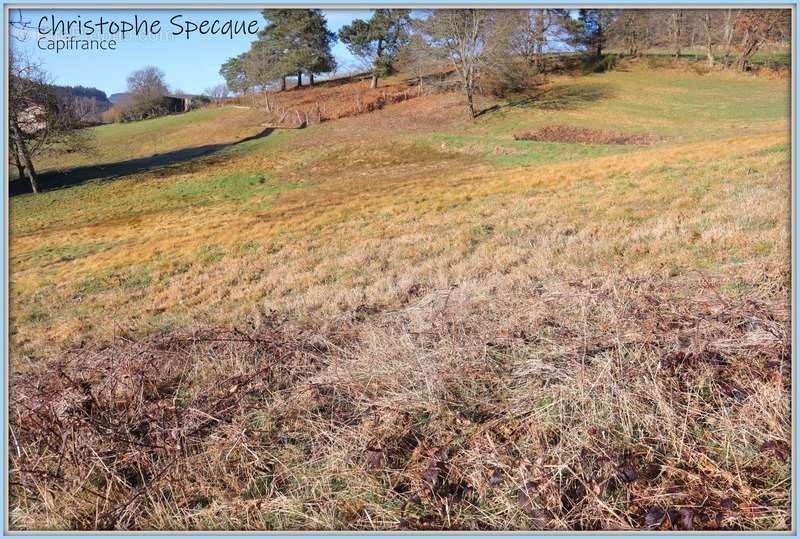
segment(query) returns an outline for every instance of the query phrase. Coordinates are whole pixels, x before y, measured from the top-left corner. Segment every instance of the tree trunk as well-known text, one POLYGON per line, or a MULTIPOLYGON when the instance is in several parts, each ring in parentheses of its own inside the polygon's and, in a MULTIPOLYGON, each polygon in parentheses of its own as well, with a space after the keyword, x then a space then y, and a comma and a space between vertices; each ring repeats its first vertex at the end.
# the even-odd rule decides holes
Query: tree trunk
POLYGON ((302 87, 302 73, 303 72, 299 71, 297 73, 297 87, 302 87))
POLYGON ((23 137, 22 132, 17 123, 16 119, 12 119, 10 123, 12 137, 18 154, 17 158, 22 165, 23 169, 23 176, 29 180, 33 193, 39 193, 39 187, 35 169, 23 137))
POLYGON ((675 59, 679 59, 681 54, 682 24, 683 26, 683 14, 681 10, 677 10, 672 14, 674 27, 673 30, 673 44, 675 49, 674 56, 675 59))
POLYGON ((735 20, 733 12, 731 9, 726 11, 724 27, 723 48, 722 56, 724 59, 724 67, 730 67, 730 56, 734 34, 734 28, 733 28, 735 20))
POLYGON ((706 35, 706 53, 709 66, 713 66, 715 61, 713 51, 713 40, 712 35, 713 27, 711 19, 710 14, 706 13, 703 18, 704 28, 706 35))
POLYGON ((370 85, 370 88, 373 89, 377 88, 378 84, 378 74, 382 57, 383 47, 383 40, 378 40, 373 68, 373 72, 370 85))
POLYGON ((16 146, 12 140, 12 148, 11 148, 15 163, 15 165, 18 171, 18 175, 19 179, 25 179, 25 171, 23 166, 20 160, 18 152, 16 146))
POLYGON ((471 70, 467 70, 467 71, 464 77, 464 82, 463 87, 466 99, 467 111, 468 116, 471 121, 476 117, 473 100, 474 85, 471 70))
POLYGON ((748 40, 737 62, 737 69, 742 72, 750 70, 750 61, 753 55, 760 47, 761 41, 756 38, 748 40))
POLYGON ((545 9, 540 9, 537 13, 534 24, 535 28, 534 33, 534 63, 538 70, 542 72, 544 65, 544 51, 546 39, 545 15, 545 9))
POLYGON ((538 71, 543 71, 543 54, 544 45, 543 40, 537 39, 537 40, 534 46, 534 59, 533 63, 538 71))
POLYGON ((467 111, 469 119, 472 120, 476 117, 476 114, 474 108, 472 90, 465 90, 466 95, 467 111))
POLYGON ((312 86, 314 85, 314 75, 313 73, 309 73, 309 85, 312 86))
POLYGON ((281 91, 285 91, 286 89, 286 77, 284 74, 281 79, 281 85, 280 89, 281 91))

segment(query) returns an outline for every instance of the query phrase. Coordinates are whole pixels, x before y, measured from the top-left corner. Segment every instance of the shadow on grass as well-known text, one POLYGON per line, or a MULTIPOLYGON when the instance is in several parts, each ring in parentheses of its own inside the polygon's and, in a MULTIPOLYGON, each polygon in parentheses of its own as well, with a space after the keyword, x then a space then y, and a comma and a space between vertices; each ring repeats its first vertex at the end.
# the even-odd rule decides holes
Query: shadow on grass
POLYGON ((492 106, 480 112, 478 116, 506 109, 521 108, 532 108, 551 111, 572 110, 580 108, 594 102, 613 97, 612 85, 601 83, 593 83, 589 84, 569 85, 559 85, 534 91, 527 94, 515 96, 505 104, 492 106))
MULTIPOLYGON (((41 191, 47 191, 75 186, 94 180, 112 180, 134 174, 152 171, 184 164, 194 159, 211 155, 233 146, 270 135, 275 129, 267 128, 258 133, 232 143, 211 144, 177 150, 170 152, 108 164, 85 166, 62 170, 54 170, 43 173, 38 176, 41 191)), ((30 185, 27 180, 17 178, 9 182, 9 195, 14 196, 32 192, 30 185)))

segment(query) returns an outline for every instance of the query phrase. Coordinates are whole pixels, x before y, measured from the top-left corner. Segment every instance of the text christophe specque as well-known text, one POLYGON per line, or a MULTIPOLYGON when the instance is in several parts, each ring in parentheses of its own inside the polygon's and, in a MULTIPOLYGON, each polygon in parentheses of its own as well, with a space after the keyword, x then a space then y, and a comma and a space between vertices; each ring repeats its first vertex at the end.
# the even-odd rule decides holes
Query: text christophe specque
MULTIPOLYGON (((53 51, 57 53, 69 50, 116 50, 119 40, 134 38, 162 37, 162 21, 135 16, 131 19, 113 20, 101 16, 96 19, 83 19, 79 16, 69 19, 63 19, 52 15, 40 17, 37 27, 39 37, 37 43, 38 49, 53 51)), ((259 30, 259 24, 257 20, 246 21, 229 19, 225 20, 215 19, 194 20, 178 13, 170 18, 168 28, 163 34, 179 38, 190 39, 197 36, 219 36, 231 39, 241 35, 255 35, 259 30)))

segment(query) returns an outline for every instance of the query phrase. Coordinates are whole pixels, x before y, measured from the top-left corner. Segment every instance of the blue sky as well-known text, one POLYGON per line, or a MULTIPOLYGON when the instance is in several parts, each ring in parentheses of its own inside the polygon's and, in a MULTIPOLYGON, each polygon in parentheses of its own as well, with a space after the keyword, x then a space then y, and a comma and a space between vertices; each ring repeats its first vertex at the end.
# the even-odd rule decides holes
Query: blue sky
MULTIPOLYGON (((59 10, 28 9, 24 10, 11 10, 10 18, 15 21, 20 18, 31 23, 32 31, 12 30, 13 44, 23 49, 40 62, 51 75, 55 84, 95 87, 109 94, 125 91, 126 78, 131 71, 149 65, 155 65, 165 72, 167 82, 171 89, 180 89, 189 93, 201 93, 205 88, 224 82, 218 73, 220 65, 227 59, 248 49, 255 36, 243 35, 233 37, 195 34, 191 39, 170 35, 173 29, 169 22, 171 17, 181 14, 184 20, 189 19, 198 23, 204 19, 213 20, 258 21, 259 28, 263 27, 264 21, 258 10, 179 10, 59 10), (140 38, 128 36, 125 40, 118 39, 117 50, 67 50, 58 52, 40 49, 39 42, 40 37, 37 28, 40 18, 52 16, 62 20, 75 20, 79 14, 81 21, 104 19, 117 21, 126 20, 132 21, 134 16, 161 21, 160 37, 140 38)), ((335 32, 355 18, 369 18, 370 10, 324 10, 330 29, 335 32)), ((355 67, 359 63, 341 43, 336 42, 334 53, 340 65, 355 67)), ((95 34, 84 39, 99 39, 95 34)))

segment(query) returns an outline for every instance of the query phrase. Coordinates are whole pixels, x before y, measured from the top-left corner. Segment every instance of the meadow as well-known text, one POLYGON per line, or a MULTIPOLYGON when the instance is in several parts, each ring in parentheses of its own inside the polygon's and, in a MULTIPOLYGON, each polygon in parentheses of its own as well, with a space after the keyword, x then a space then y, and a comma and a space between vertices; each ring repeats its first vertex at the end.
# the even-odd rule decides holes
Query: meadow
MULTIPOLYGON (((652 69, 632 62, 614 71, 579 77, 561 75, 523 95, 478 99, 485 113, 468 123, 457 94, 422 95, 369 112, 299 129, 264 130, 264 112, 227 106, 135 123, 96 127, 92 154, 51 157, 44 168, 109 166, 115 174, 39 194, 13 196, 10 207, 11 417, 12 529, 98 528, 135 529, 788 529, 790 525, 790 86, 788 80, 684 69, 652 69), (601 144, 515 139, 544 128, 566 133, 583 128, 641 137, 645 144, 601 144), (73 427, 61 437, 38 426, 44 418, 73 427), (127 160, 172 156, 127 173, 127 160)), ((283 98, 303 101, 302 90, 283 98)))

